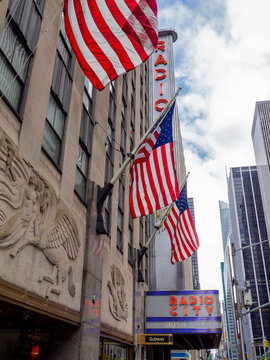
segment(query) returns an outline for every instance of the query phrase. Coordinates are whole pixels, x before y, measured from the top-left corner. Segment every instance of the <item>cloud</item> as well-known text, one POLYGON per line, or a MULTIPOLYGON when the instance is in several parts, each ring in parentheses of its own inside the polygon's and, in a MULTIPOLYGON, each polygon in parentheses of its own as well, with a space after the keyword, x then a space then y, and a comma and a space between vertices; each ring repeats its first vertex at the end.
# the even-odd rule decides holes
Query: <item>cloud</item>
POLYGON ((168 1, 158 0, 160 28, 175 28, 179 37, 174 46, 176 86, 182 85, 183 89, 177 99, 187 172, 191 172, 188 182, 188 194, 194 198, 196 225, 201 244, 198 254, 202 287, 221 287, 219 264, 223 260, 218 200, 227 201, 226 167, 255 165, 251 135, 251 131, 255 102, 270 99, 270 44, 269 40, 270 26, 269 18, 270 4, 269 0, 245 0, 244 5, 242 0, 204 0, 203 6, 196 0, 168 1), (217 275, 210 280, 209 272, 214 269, 217 275))

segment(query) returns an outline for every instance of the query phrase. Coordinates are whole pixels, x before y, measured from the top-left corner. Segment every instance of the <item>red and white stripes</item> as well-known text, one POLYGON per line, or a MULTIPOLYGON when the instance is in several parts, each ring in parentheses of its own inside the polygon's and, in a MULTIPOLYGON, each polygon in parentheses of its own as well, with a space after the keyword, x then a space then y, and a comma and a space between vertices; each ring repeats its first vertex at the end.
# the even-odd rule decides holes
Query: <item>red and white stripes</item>
POLYGON ((178 183, 175 170, 173 151, 173 143, 167 143, 153 150, 150 155, 147 161, 138 161, 134 160, 131 171, 132 184, 130 191, 130 209, 132 217, 134 218, 150 214, 159 209, 165 207, 175 201, 179 194, 178 183))
POLYGON ((146 60, 155 49, 158 39, 157 6, 155 0, 65 0, 65 23, 67 35, 75 54, 82 69, 91 82, 97 89, 102 90, 105 85, 127 71, 131 70, 146 60))
POLYGON ((184 260, 192 255, 198 249, 199 245, 199 240, 191 217, 190 210, 186 209, 181 215, 177 206, 174 204, 164 223, 170 237, 172 248, 172 254, 171 259, 172 263, 177 262, 184 260))

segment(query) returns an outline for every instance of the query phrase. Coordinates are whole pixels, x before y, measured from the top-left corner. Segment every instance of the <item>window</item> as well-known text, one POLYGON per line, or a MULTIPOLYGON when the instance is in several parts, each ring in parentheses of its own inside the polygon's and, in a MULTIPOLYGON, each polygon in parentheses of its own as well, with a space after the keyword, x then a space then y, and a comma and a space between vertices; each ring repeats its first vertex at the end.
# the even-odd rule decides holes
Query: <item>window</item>
POLYGON ((77 161, 76 166, 75 187, 75 191, 82 200, 86 202, 87 190, 87 182, 92 146, 92 140, 94 124, 93 117, 92 119, 93 105, 92 96, 93 88, 91 84, 87 78, 85 78, 85 83, 83 95, 83 104, 81 121, 79 141, 77 161))
POLYGON ((129 220, 128 237, 128 260, 131 265, 133 265, 133 220, 129 212, 129 220))
MULTIPOLYGON (((109 109, 109 113, 107 129, 106 150, 105 178, 103 182, 107 183, 110 181, 113 175, 114 163, 114 149, 113 144, 115 132, 115 128, 116 106, 116 81, 110 82, 110 92, 109 109)), ((107 198, 105 202, 105 220, 104 218, 106 228, 109 233, 110 231, 110 220, 111 206, 112 198, 111 193, 107 198)))
POLYGON ((72 83, 71 73, 73 69, 74 57, 71 50, 71 47, 66 36, 63 23, 63 17, 62 19, 61 28, 58 43, 54 67, 49 104, 46 118, 42 144, 43 149, 57 167, 60 167, 62 145, 64 136, 65 121, 67 116, 69 107, 72 83))
POLYGON ((149 226, 149 216, 145 216, 145 242, 147 242, 150 235, 149 232, 150 231, 149 226))
POLYGON ((126 101, 124 97, 122 97, 121 114, 121 129, 120 148, 120 160, 119 164, 121 167, 124 161, 125 161, 126 151, 126 122, 127 106, 126 101))
POLYGON ((119 178, 118 195, 118 215, 117 234, 117 247, 122 253, 123 251, 123 226, 124 212, 124 208, 125 188, 125 178, 126 177, 122 176, 119 178))
POLYGON ((142 114, 143 111, 143 72, 144 68, 143 67, 143 63, 140 68, 141 69, 140 80, 140 110, 142 114))
POLYGON ((145 254, 145 281, 148 285, 149 279, 149 260, 147 252, 145 254))
POLYGON ((148 114, 149 116, 148 102, 148 98, 146 93, 145 96, 145 133, 149 128, 149 117, 148 114))
POLYGON ((133 80, 133 76, 132 78, 131 95, 131 111, 130 128, 130 152, 132 151, 135 145, 134 143, 135 139, 135 83, 133 80))
POLYGON ((141 111, 140 113, 140 138, 142 138, 143 134, 143 116, 141 111))
POLYGON ((0 93, 12 108, 19 114, 21 113, 21 107, 29 66, 29 59, 33 56, 32 52, 36 46, 40 28, 41 20, 41 13, 43 6, 44 0, 39 0, 39 6, 37 6, 36 2, 31 0, 27 1, 19 1, 11 0, 9 4, 6 22, 0 33, 0 93))
MULTIPOLYGON (((145 244, 146 244, 150 236, 150 231, 149 224, 150 226, 149 220, 150 222, 150 218, 149 216, 145 216, 145 244)), ((149 274, 148 270, 149 266, 149 260, 147 252, 145 254, 145 263, 144 261, 145 267, 145 282, 148 283, 148 278, 149 274)))
MULTIPOLYGON (((127 93, 128 89, 127 78, 127 74, 124 74, 123 79, 122 97, 121 112, 121 125, 120 148, 120 154, 119 167, 121 167, 125 161, 126 147, 126 127, 127 105, 127 93)), ((119 179, 118 196, 118 215, 117 238, 117 248, 123 253, 123 227, 124 211, 125 189, 125 177, 121 176, 119 179)))
POLYGON ((139 231, 139 242, 140 248, 143 247, 143 218, 140 218, 139 231))
POLYGON ((30 53, 27 48, 27 47, 23 45, 18 36, 14 31, 11 26, 5 25, 1 33, 0 44, 1 48, 0 57, 0 74, 1 72, 0 90, 1 92, 12 107, 18 112, 20 111, 20 107, 22 98, 22 95, 26 79, 26 75, 28 70, 28 64, 27 59, 30 53))
POLYGON ((60 158, 61 147, 61 143, 63 138, 65 119, 65 114, 58 105, 52 96, 50 96, 45 125, 43 138, 43 142, 42 144, 50 158, 55 159, 56 165, 60 158))
POLYGON ((117 231, 117 242, 116 244, 118 249, 122 252, 123 252, 123 221, 124 215, 120 207, 118 207, 118 214, 117 231))

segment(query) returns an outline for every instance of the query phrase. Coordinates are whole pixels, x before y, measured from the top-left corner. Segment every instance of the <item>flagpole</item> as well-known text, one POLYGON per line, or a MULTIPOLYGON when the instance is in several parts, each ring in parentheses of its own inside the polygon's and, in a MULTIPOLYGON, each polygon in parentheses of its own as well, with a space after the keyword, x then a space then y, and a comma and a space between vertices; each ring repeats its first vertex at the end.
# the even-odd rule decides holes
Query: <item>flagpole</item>
POLYGON ((160 116, 153 122, 151 126, 141 139, 137 145, 128 156, 128 157, 116 173, 107 184, 102 187, 98 186, 97 205, 97 214, 96 233, 101 234, 107 234, 104 224, 102 216, 102 210, 104 202, 107 197, 111 191, 115 183, 121 175, 125 170, 128 165, 133 159, 136 153, 144 141, 151 132, 156 125, 162 118, 166 116, 172 104, 176 98, 181 89, 180 85, 171 100, 167 104, 163 110, 160 116))
POLYGON ((136 153, 144 141, 151 132, 152 130, 162 117, 165 117, 171 105, 180 91, 182 89, 179 86, 175 94, 172 99, 168 102, 161 115, 153 122, 151 126, 141 139, 137 145, 129 155, 129 158, 125 160, 125 161, 121 167, 110 181, 111 184, 114 184, 122 173, 133 158, 136 153))
MULTIPOLYGON (((143 256, 147 250, 148 247, 151 242, 154 238, 157 232, 160 228, 166 219, 170 211, 174 204, 174 202, 167 207, 166 211, 161 220, 159 224, 160 225, 155 226, 155 229, 144 246, 140 249, 138 249, 138 263, 138 281, 140 282, 144 282, 142 274, 140 267, 140 264, 142 260, 143 256)), ((190 174, 190 172, 188 172, 183 183, 181 185, 179 190, 179 194, 180 194, 187 181, 188 177, 190 174)))

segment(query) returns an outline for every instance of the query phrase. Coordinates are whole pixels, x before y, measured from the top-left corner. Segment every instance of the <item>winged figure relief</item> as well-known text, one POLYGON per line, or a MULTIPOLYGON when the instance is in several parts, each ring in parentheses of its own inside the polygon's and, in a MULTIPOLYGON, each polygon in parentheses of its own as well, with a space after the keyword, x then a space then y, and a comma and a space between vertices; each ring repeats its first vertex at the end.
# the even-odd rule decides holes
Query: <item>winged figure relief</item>
POLYGON ((111 296, 109 299, 109 307, 111 312, 115 319, 119 321, 123 319, 127 322, 128 312, 127 298, 126 293, 125 286, 125 282, 124 278, 119 269, 119 268, 114 265, 112 265, 111 270, 111 275, 112 281, 108 281, 108 283, 107 284, 111 294, 111 296))
POLYGON ((78 255, 80 244, 78 232, 74 223, 70 216, 63 210, 59 210, 51 224, 46 224, 41 231, 39 242, 38 246, 43 252, 46 257, 53 266, 53 270, 52 274, 43 274, 39 276, 39 281, 45 280, 51 283, 47 290, 46 296, 48 297, 51 291, 57 294, 61 294, 61 284, 68 278, 68 289, 71 296, 75 296, 75 287, 73 281, 73 272, 72 267, 70 264, 70 260, 74 260, 78 255))
POLYGON ((40 274, 39 281, 47 281, 48 285, 45 296, 49 297, 51 292, 60 295, 62 291, 62 284, 68 277, 68 289, 71 296, 75 296, 75 287, 73 281, 73 273, 71 261, 76 259, 78 255, 80 244, 78 231, 75 223, 68 211, 64 207, 56 198, 55 193, 33 169, 28 169, 7 139, 0 140, 0 250, 8 250, 10 257, 14 258, 21 251, 27 246, 31 245, 42 251, 46 258, 53 265, 53 270, 51 274, 40 274))

